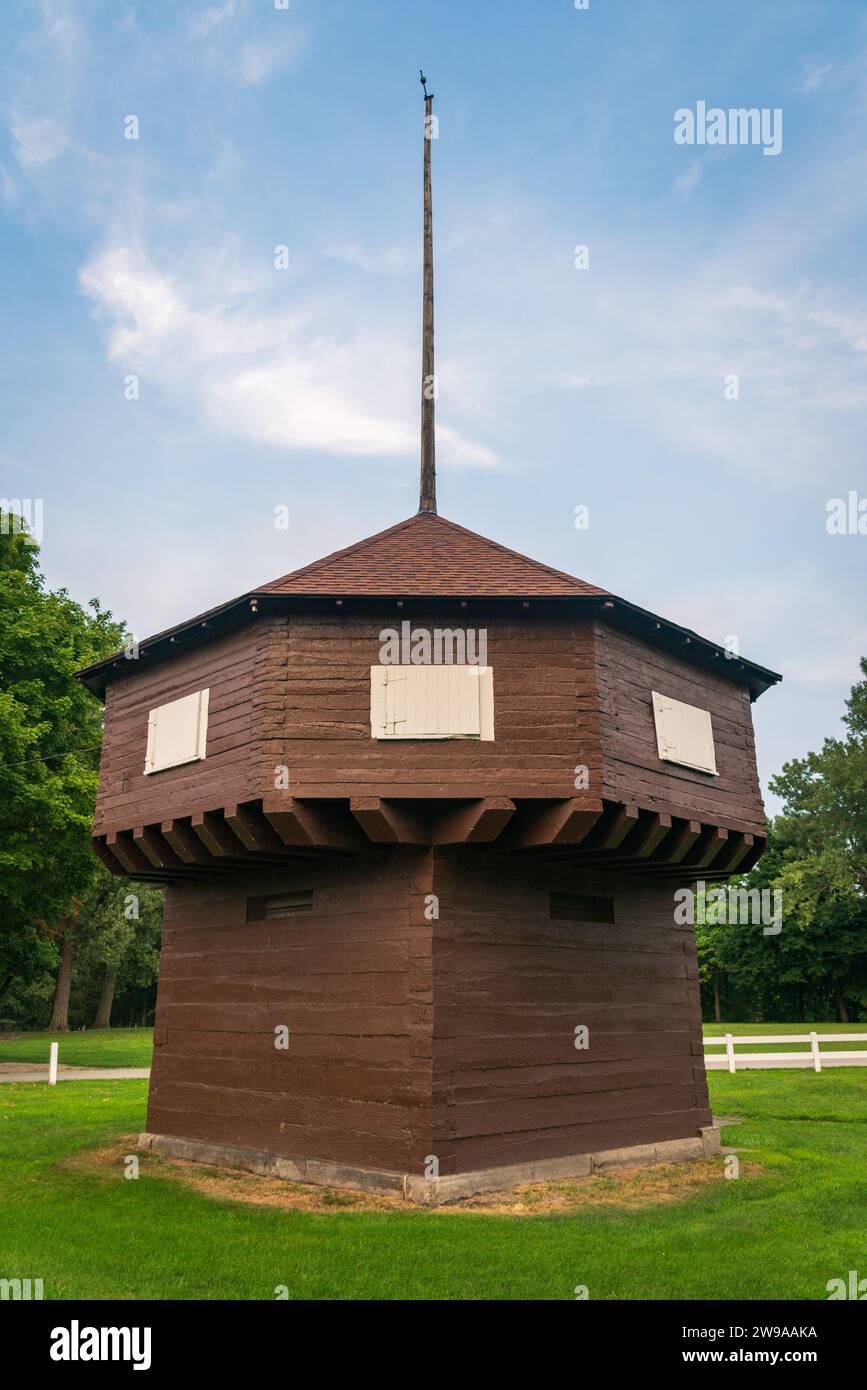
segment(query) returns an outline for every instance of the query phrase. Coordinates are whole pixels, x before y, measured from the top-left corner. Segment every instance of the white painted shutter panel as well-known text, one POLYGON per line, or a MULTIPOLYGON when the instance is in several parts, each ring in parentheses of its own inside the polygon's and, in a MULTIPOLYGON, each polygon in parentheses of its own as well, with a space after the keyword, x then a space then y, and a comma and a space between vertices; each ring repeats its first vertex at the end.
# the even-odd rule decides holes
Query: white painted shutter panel
POLYGON ((204 758, 206 746, 209 690, 206 689, 150 710, 148 724, 148 737, 145 770, 148 774, 204 758))
POLYGON ((474 668, 452 665, 405 667, 411 673, 407 682, 407 728, 411 735, 419 737, 479 737, 480 730, 479 709, 479 683, 474 668))
POLYGON ((385 720, 387 737, 408 737, 407 723, 409 703, 410 704, 406 672, 414 668, 398 666, 385 667, 385 720))
POLYGON ((371 668, 371 729, 373 738, 435 739, 456 738, 493 739, 493 689, 491 668, 451 665, 385 665, 371 668))
POLYGON ((384 738, 388 736, 386 721, 386 673, 390 668, 383 665, 378 665, 370 667, 371 677, 371 738, 384 738))
POLYGON ((661 759, 717 776, 711 716, 709 712, 662 695, 654 691, 652 693, 658 752, 661 759))

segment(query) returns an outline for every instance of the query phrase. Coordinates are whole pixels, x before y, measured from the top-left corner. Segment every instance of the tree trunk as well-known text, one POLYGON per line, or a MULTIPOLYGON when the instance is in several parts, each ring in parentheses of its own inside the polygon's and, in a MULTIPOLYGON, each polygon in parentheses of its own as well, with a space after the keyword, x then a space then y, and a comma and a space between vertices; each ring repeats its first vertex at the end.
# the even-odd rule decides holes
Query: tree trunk
POLYGON ((715 1020, 718 1024, 722 1022, 721 1016, 720 993, 720 976, 719 972, 714 972, 714 1004, 715 1020))
POLYGON ((844 999, 841 979, 838 977, 834 982, 836 1002, 839 1020, 842 1024, 850 1022, 844 999))
POLYGON ((117 976, 117 967, 107 964, 105 970, 99 1001, 92 1027, 95 1029, 110 1028, 111 1013, 115 992, 117 976))
POLYGON ((52 1013, 48 1028, 49 1032, 68 1031, 69 1027, 68 1019, 70 994, 74 960, 74 942, 69 927, 64 937, 59 968, 57 976, 52 1013))

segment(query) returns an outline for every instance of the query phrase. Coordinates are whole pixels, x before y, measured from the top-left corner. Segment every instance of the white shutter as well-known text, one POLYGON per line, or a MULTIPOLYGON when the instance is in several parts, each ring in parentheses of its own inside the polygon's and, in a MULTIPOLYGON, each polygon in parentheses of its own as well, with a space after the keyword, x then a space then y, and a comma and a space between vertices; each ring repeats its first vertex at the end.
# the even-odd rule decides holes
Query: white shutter
POLYGON ((209 691, 206 689, 152 709, 149 714, 145 775, 204 758, 206 750, 209 691))
POLYGON ((493 673, 490 667, 447 665, 386 665, 371 667, 371 732, 374 739, 434 739, 463 738, 493 740, 493 673))
POLYGON ((370 667, 371 673, 371 737, 376 738, 383 738, 388 737, 386 722, 386 673, 391 668, 381 665, 370 667))
POLYGON ((683 703, 653 691, 652 696, 659 757, 664 760, 717 776, 712 723, 709 711, 683 703))

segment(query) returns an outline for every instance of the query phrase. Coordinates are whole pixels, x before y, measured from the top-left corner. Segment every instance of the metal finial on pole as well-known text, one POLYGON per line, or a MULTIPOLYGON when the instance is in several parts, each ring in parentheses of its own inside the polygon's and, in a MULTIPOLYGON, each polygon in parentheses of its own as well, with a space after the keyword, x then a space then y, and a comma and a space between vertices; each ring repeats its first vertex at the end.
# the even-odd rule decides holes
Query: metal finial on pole
POLYGON ((425 106, 423 198, 424 208, 423 328, 421 416, 421 467, 419 512, 436 513, 435 422, 434 320, 431 170, 432 108, 433 94, 427 92, 427 79, 420 69, 420 80, 423 87, 425 106))

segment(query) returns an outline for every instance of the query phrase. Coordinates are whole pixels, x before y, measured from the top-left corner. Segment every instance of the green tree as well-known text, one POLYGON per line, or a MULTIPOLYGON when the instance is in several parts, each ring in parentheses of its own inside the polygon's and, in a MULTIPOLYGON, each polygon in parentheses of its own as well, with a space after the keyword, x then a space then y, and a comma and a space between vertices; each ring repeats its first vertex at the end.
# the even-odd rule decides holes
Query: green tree
POLYGON ((831 990, 840 1021, 848 1021, 847 998, 861 1011, 867 1004, 867 658, 860 659, 862 679, 853 687, 843 715, 844 737, 825 739, 821 751, 788 762, 771 782, 771 789, 783 799, 784 808, 774 827, 778 860, 774 881, 784 894, 789 953, 800 954, 805 979, 812 984, 821 981, 831 990))
POLYGON ((100 705, 74 677, 76 671, 124 645, 125 631, 94 599, 84 609, 63 590, 48 591, 38 566, 38 547, 13 517, 0 512, 0 998, 13 980, 28 980, 62 957, 67 968, 61 972, 61 998, 71 975, 77 924, 77 903, 96 873, 90 838, 102 725, 100 705))
POLYGON ((79 920, 83 926, 81 946, 76 967, 75 1014, 93 1028, 110 1028, 112 1008, 116 994, 148 992, 157 978, 163 907, 162 892, 158 889, 114 876, 100 866, 89 890, 81 902, 79 920))
POLYGON ((831 853, 838 856, 854 889, 863 896, 867 893, 867 658, 862 658, 860 664, 863 679, 853 687, 843 717, 846 737, 826 739, 820 752, 786 763, 780 774, 770 780, 771 789, 783 799, 784 809, 779 828, 791 852, 789 858, 807 858, 818 854, 831 853))
POLYGON ((712 994, 714 1019, 718 1022, 722 1022, 722 1010, 721 993, 726 974, 726 969, 720 954, 721 938, 721 930, 718 926, 706 923, 703 919, 696 921, 695 932, 700 982, 709 988, 712 994))
POLYGON ((818 1019, 835 1010, 840 1021, 847 1023, 853 1010, 860 1016, 867 1012, 867 662, 861 661, 862 680, 853 687, 843 719, 844 737, 825 739, 821 751, 788 762, 769 785, 783 800, 783 811, 770 825, 767 849, 761 861, 741 882, 743 887, 782 893, 783 925, 780 934, 766 936, 756 924, 700 928, 699 945, 702 981, 707 991, 717 971, 724 975, 730 1000, 738 1017, 818 1019))

